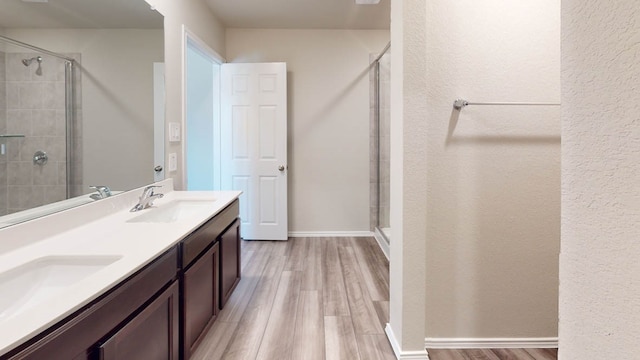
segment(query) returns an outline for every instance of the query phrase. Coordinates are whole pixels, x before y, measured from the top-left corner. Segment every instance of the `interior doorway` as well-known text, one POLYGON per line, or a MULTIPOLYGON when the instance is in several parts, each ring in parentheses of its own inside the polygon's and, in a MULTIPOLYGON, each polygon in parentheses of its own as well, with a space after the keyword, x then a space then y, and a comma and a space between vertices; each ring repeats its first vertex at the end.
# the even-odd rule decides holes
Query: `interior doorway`
POLYGON ((241 230, 243 239, 254 240, 288 240, 288 198, 287 133, 287 74, 286 63, 279 63, 240 63, 226 64, 222 65, 221 87, 222 104, 220 149, 221 159, 219 163, 221 177, 220 190, 241 190, 240 204, 241 230))
MULTIPOLYGON (((287 72, 285 63, 223 64, 225 60, 185 28, 184 33, 184 155, 184 175, 185 187, 187 191, 240 190, 240 216, 242 220, 241 234, 244 239, 259 240, 288 240, 287 181, 287 72)), ((169 121, 169 142, 180 140, 169 121)))
POLYGON ((185 185, 186 189, 192 191, 204 191, 217 190, 215 184, 215 177, 220 175, 215 173, 216 158, 219 158, 219 143, 220 103, 220 68, 224 59, 194 35, 185 29, 185 49, 184 53, 185 73, 185 101, 184 105, 185 117, 185 185))

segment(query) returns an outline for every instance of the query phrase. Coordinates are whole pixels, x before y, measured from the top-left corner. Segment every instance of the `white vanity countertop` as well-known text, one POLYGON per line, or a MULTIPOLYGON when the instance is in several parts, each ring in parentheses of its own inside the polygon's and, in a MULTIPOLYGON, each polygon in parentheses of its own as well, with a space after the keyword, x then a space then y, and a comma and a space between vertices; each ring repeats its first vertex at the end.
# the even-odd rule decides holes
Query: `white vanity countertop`
MULTIPOLYGON (((165 193, 163 198, 155 200, 153 208, 135 212, 128 211, 136 202, 141 190, 139 189, 56 214, 0 230, 0 284, 8 278, 3 273, 22 265, 43 257, 60 256, 66 257, 79 256, 115 256, 119 259, 84 278, 47 297, 42 301, 36 302, 13 314, 2 315, 4 310, 0 293, 0 356, 68 316, 142 268, 181 240, 240 196, 239 191, 207 192, 166 191, 172 188, 172 181, 164 181, 165 187, 156 191, 165 193), (161 208, 168 203, 181 200, 212 201, 212 205, 175 222, 126 222, 133 218, 161 208), (36 239, 34 235, 42 232, 42 227, 62 222, 74 223, 80 217, 84 222, 67 229, 58 226, 53 235, 36 239), (21 246, 16 234, 24 234, 25 242, 21 246), (9 245, 1 246, 6 241, 9 245)), ((27 303, 30 299, 26 298, 20 303, 27 303)))

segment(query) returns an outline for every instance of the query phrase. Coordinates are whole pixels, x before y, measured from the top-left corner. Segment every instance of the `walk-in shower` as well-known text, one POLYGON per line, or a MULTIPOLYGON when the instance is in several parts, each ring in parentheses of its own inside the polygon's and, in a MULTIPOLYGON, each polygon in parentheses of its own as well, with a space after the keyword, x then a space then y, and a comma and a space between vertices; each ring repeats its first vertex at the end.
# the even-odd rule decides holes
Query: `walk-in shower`
POLYGON ((370 162, 371 170, 371 224, 379 242, 388 246, 391 238, 390 233, 390 42, 380 54, 371 56, 372 63, 370 72, 371 92, 371 150, 372 157, 370 162))
POLYGON ((4 215, 65 199, 75 195, 73 186, 78 180, 79 171, 78 162, 73 155, 76 145, 74 135, 75 113, 77 108, 75 100, 74 59, 70 56, 60 54, 0 35, 0 215, 4 215))

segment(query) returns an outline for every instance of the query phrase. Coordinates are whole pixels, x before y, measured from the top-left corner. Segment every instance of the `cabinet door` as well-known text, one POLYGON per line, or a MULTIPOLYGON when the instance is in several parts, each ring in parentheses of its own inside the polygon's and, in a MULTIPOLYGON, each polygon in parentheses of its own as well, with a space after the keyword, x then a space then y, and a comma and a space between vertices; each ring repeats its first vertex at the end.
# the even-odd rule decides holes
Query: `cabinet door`
POLYGON ((219 243, 220 245, 220 260, 221 264, 220 271, 220 280, 221 284, 220 297, 220 307, 222 308, 226 303, 240 279, 241 274, 240 252, 240 223, 237 219, 220 237, 219 243))
POLYGON ((178 301, 179 291, 178 282, 174 283, 121 329, 100 346, 100 360, 165 360, 177 360, 179 356, 179 341, 178 322, 179 310, 178 301))
POLYGON ((194 262, 192 266, 185 271, 183 277, 183 329, 184 333, 183 354, 183 359, 189 359, 191 355, 198 345, 203 335, 213 323, 218 312, 218 270, 219 262, 218 243, 215 243, 204 255, 194 262))

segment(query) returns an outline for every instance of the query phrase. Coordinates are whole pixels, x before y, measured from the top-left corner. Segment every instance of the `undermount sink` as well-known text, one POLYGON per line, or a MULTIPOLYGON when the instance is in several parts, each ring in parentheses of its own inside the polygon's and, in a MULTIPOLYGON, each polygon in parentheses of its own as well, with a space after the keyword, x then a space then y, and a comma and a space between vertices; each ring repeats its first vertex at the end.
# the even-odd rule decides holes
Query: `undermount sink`
POLYGON ((122 256, 114 255, 92 256, 76 255, 72 256, 51 256, 41 257, 0 274, 0 321, 17 314, 30 307, 47 300, 63 291, 68 287, 84 279, 92 274, 122 258, 122 256))
POLYGON ((164 204, 158 207, 153 207, 148 209, 142 210, 143 214, 126 221, 129 222, 165 223, 176 222, 190 217, 202 215, 204 213, 208 210, 213 208, 214 204, 214 200, 177 200, 164 204))

